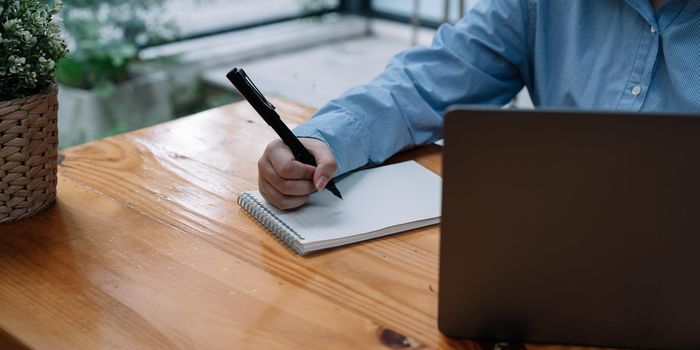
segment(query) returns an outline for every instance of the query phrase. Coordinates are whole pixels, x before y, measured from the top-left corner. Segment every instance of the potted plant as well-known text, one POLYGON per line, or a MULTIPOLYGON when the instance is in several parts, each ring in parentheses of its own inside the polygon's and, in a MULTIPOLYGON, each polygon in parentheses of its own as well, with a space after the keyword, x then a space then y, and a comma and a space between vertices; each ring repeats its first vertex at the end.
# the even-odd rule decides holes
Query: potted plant
POLYGON ((61 87, 59 98, 62 107, 59 117, 62 122, 60 126, 61 142, 65 145, 72 145, 117 133, 150 125, 170 119, 173 114, 167 73, 161 71, 144 68, 138 58, 139 47, 157 42, 171 36, 176 32, 173 25, 159 20, 162 9, 162 0, 66 0, 63 12, 63 23, 72 56, 59 61, 56 75, 61 87))
POLYGON ((56 195, 57 161, 57 90, 53 75, 55 63, 67 53, 65 44, 60 32, 60 24, 53 19, 62 5, 58 0, 51 7, 37 0, 0 0, 0 87, 0 224, 26 218, 43 210, 54 202, 56 195))

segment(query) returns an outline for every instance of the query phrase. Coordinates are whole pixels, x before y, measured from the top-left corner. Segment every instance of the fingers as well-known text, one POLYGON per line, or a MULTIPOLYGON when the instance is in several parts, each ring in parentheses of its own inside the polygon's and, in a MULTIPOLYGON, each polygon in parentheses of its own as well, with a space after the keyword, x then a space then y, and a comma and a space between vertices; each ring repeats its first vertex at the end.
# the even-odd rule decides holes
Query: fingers
POLYGON ((279 140, 271 142, 265 151, 266 158, 269 160, 277 175, 285 179, 311 179, 314 173, 314 167, 294 160, 293 154, 291 153, 290 149, 279 140))
POLYGON ((267 201, 281 209, 290 209, 298 207, 307 202, 310 194, 315 189, 322 190, 335 173, 337 168, 337 163, 330 149, 323 141, 308 138, 299 139, 315 158, 317 163, 316 167, 296 161, 288 147, 280 140, 273 141, 268 145, 258 163, 258 181, 260 192, 267 201))
POLYGON ((261 194, 267 201, 271 203, 278 208, 283 210, 287 210, 296 208, 301 206, 307 202, 309 198, 308 194, 301 196, 291 196, 283 194, 278 191, 268 182, 263 178, 259 178, 259 189, 261 194))
POLYGON ((330 180, 332 179, 337 170, 337 162, 330 149, 327 144, 319 140, 307 138, 308 139, 302 139, 302 142, 305 146, 312 154, 316 160, 317 164, 316 168, 313 174, 313 181, 314 185, 318 191, 322 191, 330 180))
POLYGON ((258 164, 259 173, 266 181, 269 184, 282 194, 294 196, 306 195, 314 191, 315 189, 310 177, 313 175, 313 166, 311 173, 299 173, 305 177, 301 179, 288 179, 289 173, 285 173, 283 177, 268 158, 261 158, 261 160, 258 164))
POLYGON ((314 186, 311 180, 315 171, 315 167, 295 161, 291 152, 287 146, 279 139, 270 143, 265 150, 258 162, 258 181, 259 189, 263 197, 269 202, 279 208, 284 210, 299 207, 308 201, 308 194, 314 190, 314 186))

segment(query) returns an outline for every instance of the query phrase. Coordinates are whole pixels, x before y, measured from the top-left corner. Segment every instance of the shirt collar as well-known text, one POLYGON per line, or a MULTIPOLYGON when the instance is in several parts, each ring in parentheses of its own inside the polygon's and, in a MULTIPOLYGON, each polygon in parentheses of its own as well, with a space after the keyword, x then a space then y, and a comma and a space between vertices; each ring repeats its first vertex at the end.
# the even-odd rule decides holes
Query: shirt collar
POLYGON ((668 0, 657 13, 655 12, 649 0, 625 0, 632 7, 651 25, 657 26, 661 30, 667 28, 680 13, 687 4, 688 4, 689 0, 668 0))

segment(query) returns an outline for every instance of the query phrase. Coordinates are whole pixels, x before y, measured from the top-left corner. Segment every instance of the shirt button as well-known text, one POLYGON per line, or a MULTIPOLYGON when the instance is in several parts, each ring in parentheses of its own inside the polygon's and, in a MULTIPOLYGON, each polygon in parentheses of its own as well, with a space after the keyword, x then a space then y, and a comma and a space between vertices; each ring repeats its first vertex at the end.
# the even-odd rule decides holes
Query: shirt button
POLYGON ((653 24, 650 28, 650 30, 652 34, 656 34, 657 33, 657 29, 653 24))
POLYGON ((638 96, 640 95, 642 91, 641 86, 637 85, 632 88, 632 91, 631 91, 634 96, 638 96))

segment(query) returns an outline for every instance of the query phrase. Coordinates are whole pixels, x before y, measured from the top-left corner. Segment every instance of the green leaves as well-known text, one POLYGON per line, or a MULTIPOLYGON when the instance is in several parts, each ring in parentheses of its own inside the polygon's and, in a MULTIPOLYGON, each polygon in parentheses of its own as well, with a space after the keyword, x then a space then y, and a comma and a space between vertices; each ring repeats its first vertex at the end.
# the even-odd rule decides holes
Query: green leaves
POLYGON ((0 100, 19 98, 39 93, 47 89, 53 82, 53 73, 55 66, 55 62, 67 54, 66 46, 60 32, 60 27, 51 22, 60 9, 60 2, 51 6, 45 4, 38 0, 0 0, 0 100))
POLYGON ((327 0, 298 0, 299 3, 302 8, 303 11, 308 13, 318 11, 329 8, 331 5, 331 1, 327 0))
POLYGON ((58 67, 56 71, 56 76, 59 81, 65 85, 87 89, 92 89, 98 94, 105 96, 109 95, 114 89, 116 85, 128 79, 128 67, 131 62, 136 59, 136 48, 128 45, 115 45, 114 47, 106 48, 99 46, 93 46, 88 49, 85 48, 77 54, 71 57, 65 58, 58 63, 58 67))
POLYGON ((71 57, 59 62, 56 76, 61 83, 78 88, 95 90, 102 94, 113 90, 115 85, 128 79, 129 66, 138 60, 138 47, 155 42, 175 35, 176 31, 169 22, 160 21, 163 0, 66 0, 63 23, 73 47, 71 57))

